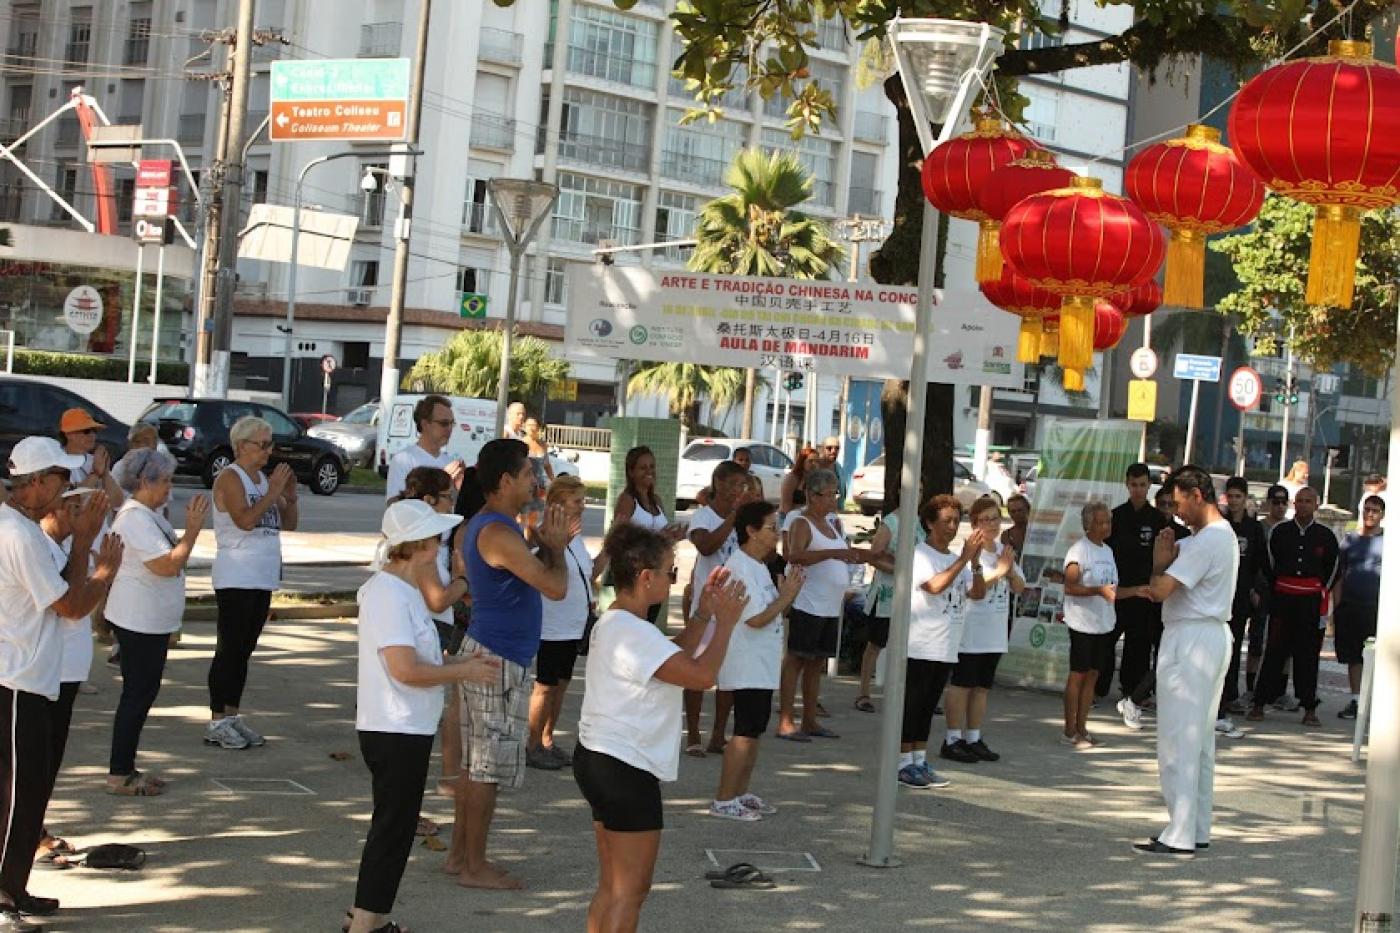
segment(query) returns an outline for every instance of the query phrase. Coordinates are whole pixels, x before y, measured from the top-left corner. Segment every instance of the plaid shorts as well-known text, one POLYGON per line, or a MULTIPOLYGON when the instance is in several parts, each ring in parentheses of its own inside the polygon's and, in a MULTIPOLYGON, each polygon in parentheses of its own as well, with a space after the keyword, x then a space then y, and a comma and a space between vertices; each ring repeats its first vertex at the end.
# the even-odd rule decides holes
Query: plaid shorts
POLYGON ((528 708, 534 680, 533 669, 501 658, 468 636, 463 642, 458 656, 465 657, 479 650, 486 656, 499 658, 502 666, 499 675, 490 684, 461 683, 462 708, 461 725, 464 771, 471 782, 495 784, 513 789, 521 785, 524 777, 528 731, 528 708))

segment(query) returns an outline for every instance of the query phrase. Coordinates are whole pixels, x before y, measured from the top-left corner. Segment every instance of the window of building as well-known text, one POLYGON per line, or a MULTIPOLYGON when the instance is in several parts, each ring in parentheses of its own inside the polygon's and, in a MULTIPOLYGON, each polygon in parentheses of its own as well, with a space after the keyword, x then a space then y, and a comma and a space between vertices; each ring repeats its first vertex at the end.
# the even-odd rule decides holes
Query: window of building
POLYGON ((642 190, 640 186, 561 171, 558 175, 560 195, 555 207, 553 234, 555 238, 594 246, 605 239, 620 245, 632 245, 638 242, 641 226, 642 190))
POLYGON ((32 85, 11 85, 9 97, 8 116, 10 123, 8 138, 12 139, 27 129, 30 123, 32 107, 32 85))
POLYGON ((65 51, 65 61, 71 64, 84 64, 89 61, 91 49, 92 25, 92 7, 72 7, 65 51))
POLYGON ((501 166, 491 166, 471 160, 468 165, 468 176, 466 180, 463 226, 469 232, 479 234, 493 234, 495 230, 495 219, 487 191, 488 178, 499 176, 502 172, 501 166))
MULTIPOLYGON (((561 112, 559 157, 638 172, 647 171, 650 156, 654 107, 643 102, 584 89, 567 87, 561 112)), ((547 92, 542 100, 540 113, 548 113, 549 97, 547 92)))
POLYGON ((366 227, 377 228, 383 225, 386 199, 387 163, 365 163, 356 177, 358 212, 361 224, 366 227), (370 176, 374 182, 374 188, 369 191, 358 189, 366 169, 371 169, 370 176))
POLYGON ((834 173, 836 168, 838 147, 834 141, 805 135, 800 141, 793 141, 788 133, 782 129, 765 128, 762 132, 762 144, 765 149, 791 152, 796 155, 813 177, 812 201, 831 208, 835 203, 834 173))
POLYGON ((850 184, 848 199, 848 213, 877 216, 881 213, 881 193, 876 184, 879 160, 876 155, 855 150, 852 154, 850 184))
POLYGON ((129 66, 143 66, 147 64, 149 53, 149 41, 151 29, 151 2, 132 2, 130 9, 130 18, 124 44, 123 64, 129 66))
POLYGON ((347 341, 342 344, 342 357, 341 366, 348 369, 361 369, 368 368, 370 359, 370 344, 366 341, 347 341))
POLYGON ((559 258, 549 258, 547 263, 545 283, 545 296, 544 300, 547 304, 560 305, 566 304, 567 294, 567 262, 559 258))
POLYGON ((1029 133, 1039 140, 1052 143, 1056 138, 1056 128, 1058 123, 1060 95, 1056 92, 1028 86, 1024 91, 1029 103, 1023 112, 1024 123, 1029 133))
POLYGON ((677 125, 684 111, 670 109, 661 159, 661 174, 665 177, 693 184, 713 186, 722 186, 724 174, 736 155, 746 144, 749 129, 743 124, 728 120, 720 120, 713 124, 703 122, 682 127, 677 125))
MULTIPOLYGON (((60 167, 57 172, 55 188, 56 193, 71 205, 78 207, 74 204, 77 194, 77 170, 73 168, 60 167)), ((66 220, 70 215, 57 202, 52 203, 51 215, 52 219, 57 221, 66 220)))
MULTIPOLYGON (((661 191, 658 195, 656 218, 656 238, 658 242, 693 239, 695 234, 696 219, 700 200, 694 196, 668 191, 661 191)), ((660 253, 666 258, 675 261, 684 261, 691 253, 692 247, 668 247, 660 253)))
POLYGON ((491 269, 469 266, 462 266, 457 270, 457 292, 464 293, 486 295, 490 295, 490 287, 491 269))
POLYGON ((659 28, 656 22, 632 17, 587 4, 580 4, 574 8, 570 23, 569 45, 566 68, 571 72, 638 87, 649 87, 655 84, 659 28))
POLYGON ((379 260, 352 260, 350 267, 350 286, 362 288, 373 287, 379 285, 379 260))
POLYGON ((126 224, 131 222, 133 213, 135 186, 135 178, 120 178, 117 183, 116 200, 117 198, 116 209, 118 223, 126 224))
MULTIPOLYGON (((814 60, 809 65, 810 79, 809 83, 817 83, 820 88, 830 93, 838 108, 843 105, 846 76, 846 67, 829 62, 814 60)), ((767 117, 786 120, 788 108, 794 99, 779 93, 764 102, 764 112, 767 117)), ((824 131, 830 131, 824 126, 824 131)))
POLYGON ((14 24, 7 50, 14 56, 21 58, 32 58, 37 54, 40 19, 40 10, 36 7, 31 6, 14 9, 14 24))
POLYGON ((257 204, 266 203, 267 199, 269 179, 269 170, 252 170, 249 187, 251 203, 257 204))

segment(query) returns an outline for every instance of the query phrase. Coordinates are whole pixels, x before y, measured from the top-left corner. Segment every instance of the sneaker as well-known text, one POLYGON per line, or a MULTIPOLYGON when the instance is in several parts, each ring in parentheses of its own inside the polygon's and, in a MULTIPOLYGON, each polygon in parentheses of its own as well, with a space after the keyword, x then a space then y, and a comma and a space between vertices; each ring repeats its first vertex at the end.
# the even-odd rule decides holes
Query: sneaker
POLYGON ((226 749, 247 749, 249 742, 237 729, 233 723, 232 718, 226 718, 210 723, 205 732, 203 740, 206 745, 216 745, 226 749))
POLYGON ((234 729, 246 740, 248 747, 260 747, 266 744, 265 738, 260 734, 248 726, 241 715, 237 715, 232 718, 232 722, 234 729))
POLYGON ((1134 849, 1137 854, 1148 856, 1158 856, 1167 858, 1186 859, 1193 859, 1196 853, 1194 849, 1178 849, 1164 844, 1157 840, 1153 840, 1149 842, 1135 844, 1134 849))
POLYGON ((28 921, 19 910, 10 906, 0 906, 0 931, 7 933, 34 933, 43 929, 42 925, 28 921))
POLYGON ((1143 727, 1141 720, 1142 710, 1130 699, 1126 697, 1118 701, 1117 706, 1118 711, 1122 718, 1125 725, 1130 729, 1140 731, 1143 727))
POLYGON ((952 782, 935 771, 931 767, 926 760, 919 766, 921 771, 930 788, 944 788, 950 786, 952 782))
POLYGON ((50 916, 56 913, 60 906, 60 901, 56 898, 37 896, 25 893, 15 897, 15 905, 21 913, 31 916, 50 916))
MULTIPOLYGON (((903 767, 899 770, 897 778, 899 783, 903 786, 920 789, 931 787, 929 779, 925 776, 923 771, 919 766, 911 764, 903 767)), ((712 814, 714 811, 714 806, 712 806, 712 814)))
POLYGON ((572 766, 573 754, 569 752, 565 752, 560 745, 556 743, 548 747, 548 751, 564 766, 572 766))
POLYGON ((761 820, 762 816, 759 811, 745 807, 739 799, 725 801, 713 800, 708 814, 719 818, 743 822, 755 822, 761 820))
POLYGON ((1358 715, 1358 701, 1353 699, 1337 714, 1339 719, 1352 720, 1356 719, 1358 715))
POLYGON ((1227 717, 1222 717, 1216 720, 1214 728, 1216 733, 1223 737, 1230 738, 1242 738, 1245 734, 1243 731, 1237 728, 1232 720, 1227 717))
POLYGON ((982 759, 970 749, 965 741, 959 739, 951 743, 945 741, 940 750, 940 757, 962 763, 977 763, 982 759))
POLYGON ((544 770, 556 771, 562 769, 563 765, 550 751, 541 746, 527 748, 526 759, 526 767, 544 770))
POLYGON ((760 813, 762 815, 773 815, 777 813, 777 809, 762 798, 756 795, 749 793, 745 793, 737 798, 738 802, 747 809, 760 813))
POLYGON ((964 743, 969 750, 976 755, 982 761, 992 762, 999 761, 1001 756, 989 748, 983 740, 979 738, 977 741, 970 743, 964 743))

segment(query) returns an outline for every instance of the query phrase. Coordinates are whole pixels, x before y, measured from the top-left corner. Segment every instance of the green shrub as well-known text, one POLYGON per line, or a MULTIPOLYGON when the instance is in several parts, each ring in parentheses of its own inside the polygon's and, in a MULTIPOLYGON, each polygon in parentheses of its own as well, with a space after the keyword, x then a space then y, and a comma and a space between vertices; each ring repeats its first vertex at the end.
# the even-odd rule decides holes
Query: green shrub
MULTIPOLYGON (((129 361, 123 358, 17 348, 14 354, 14 373, 28 375, 43 375, 70 378, 126 382, 129 361)), ((181 362, 160 362, 158 370, 160 384, 177 385, 188 383, 188 364, 181 362)), ((149 373, 149 359, 138 360, 138 379, 149 373)))

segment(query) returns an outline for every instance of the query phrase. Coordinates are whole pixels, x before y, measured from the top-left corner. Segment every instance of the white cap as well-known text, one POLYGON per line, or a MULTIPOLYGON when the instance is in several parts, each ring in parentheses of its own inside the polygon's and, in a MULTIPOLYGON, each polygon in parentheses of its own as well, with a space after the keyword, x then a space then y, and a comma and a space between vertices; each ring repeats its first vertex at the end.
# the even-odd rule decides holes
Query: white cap
POLYGON ((9 458, 9 471, 12 476, 20 476, 43 472, 52 468, 76 469, 84 466, 85 458, 81 455, 72 455, 65 453, 58 441, 47 436, 29 436, 14 445, 9 458))
POLYGON ((381 528, 387 546, 433 538, 461 523, 463 519, 460 515, 439 513, 424 501, 411 499, 394 502, 387 509, 382 519, 381 528))

